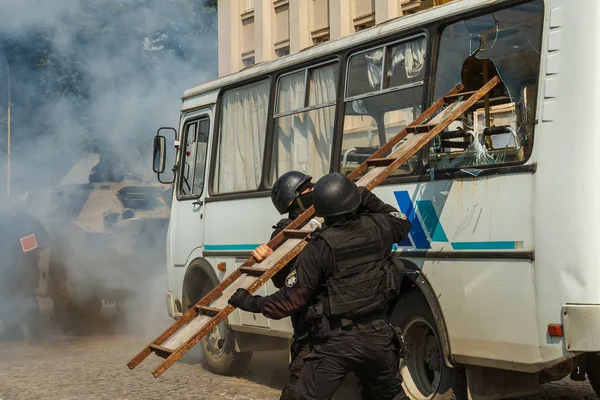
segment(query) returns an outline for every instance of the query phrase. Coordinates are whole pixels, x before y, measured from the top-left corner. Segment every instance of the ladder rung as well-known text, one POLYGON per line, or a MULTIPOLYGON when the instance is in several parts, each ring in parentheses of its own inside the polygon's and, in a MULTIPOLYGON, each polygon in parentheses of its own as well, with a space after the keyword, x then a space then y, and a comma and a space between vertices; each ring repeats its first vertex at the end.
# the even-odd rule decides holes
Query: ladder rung
POLYGON ((425 125, 420 125, 409 127, 406 129, 413 132, 414 133, 422 133, 431 131, 437 124, 429 124, 425 125))
POLYGON ((284 237, 290 239, 303 239, 307 237, 311 232, 312 231, 300 230, 295 230, 285 229, 287 230, 283 230, 284 237))
POLYGON ((447 141, 443 141, 443 139, 440 143, 440 147, 443 148, 455 148, 462 149, 466 150, 471 144, 473 142, 465 142, 447 141))
POLYGON ((168 358, 173 352, 173 350, 154 344, 150 344, 149 346, 152 351, 157 355, 163 358, 168 358))
POLYGON ((367 162, 368 166, 380 167, 384 167, 388 166, 393 163, 396 159, 394 158, 376 158, 372 159, 368 159, 367 162))
MULTIPOLYGON (((243 286, 252 294, 266 283, 268 277, 280 270, 299 254, 307 245, 307 240, 311 235, 311 231, 303 227, 315 214, 314 207, 310 207, 285 229, 269 242, 269 247, 276 250, 267 262, 257 264, 255 259, 250 258, 232 274, 226 277, 198 303, 191 310, 187 310, 179 319, 152 342, 160 344, 146 346, 127 364, 130 369, 134 368, 154 351, 159 355, 168 356, 152 372, 153 377, 159 377, 188 351, 212 331, 232 313, 235 307, 225 305, 227 300, 224 294, 243 286), (263 276, 255 278, 243 273, 259 274, 263 276), (204 316, 203 313, 215 315, 211 317, 204 316)), ((428 145, 436 136, 471 109, 500 82, 499 76, 495 76, 473 94, 461 93, 467 100, 457 101, 444 111, 445 99, 452 99, 451 95, 459 92, 464 86, 459 83, 446 94, 444 98, 440 98, 409 125, 398 133, 389 141, 371 155, 371 164, 391 162, 376 160, 383 158, 396 148, 395 159, 388 167, 373 169, 365 174, 368 169, 368 162, 361 163, 359 167, 349 174, 349 179, 354 180, 363 174, 356 184, 363 187, 375 188, 394 172, 394 170, 428 145), (397 147, 410 133, 423 129, 423 134, 408 138, 406 145, 397 147)), ((451 141, 445 140, 448 145, 452 145, 451 141)))
POLYGON ((464 92, 446 96, 444 97, 444 101, 447 103, 451 103, 462 97, 465 98, 467 98, 471 96, 477 92, 475 91, 470 91, 468 92, 464 92))
POLYGON ((209 316, 212 317, 216 316, 216 315, 223 310, 215 308, 214 308, 207 306, 200 305, 196 305, 195 308, 203 315, 209 316))
POLYGON ((260 276, 265 273, 268 269, 252 266, 254 267, 240 267, 241 272, 251 276, 260 276))

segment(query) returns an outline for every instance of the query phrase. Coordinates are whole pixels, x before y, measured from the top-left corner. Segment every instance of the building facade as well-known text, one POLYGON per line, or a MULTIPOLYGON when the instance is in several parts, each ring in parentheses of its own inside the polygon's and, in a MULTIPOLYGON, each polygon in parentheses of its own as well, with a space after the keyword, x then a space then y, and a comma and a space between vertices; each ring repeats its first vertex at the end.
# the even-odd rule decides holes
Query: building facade
POLYGON ((218 52, 219 76, 225 76, 257 63, 267 61, 293 53, 322 42, 340 38, 383 22, 455 0, 218 0, 218 52))

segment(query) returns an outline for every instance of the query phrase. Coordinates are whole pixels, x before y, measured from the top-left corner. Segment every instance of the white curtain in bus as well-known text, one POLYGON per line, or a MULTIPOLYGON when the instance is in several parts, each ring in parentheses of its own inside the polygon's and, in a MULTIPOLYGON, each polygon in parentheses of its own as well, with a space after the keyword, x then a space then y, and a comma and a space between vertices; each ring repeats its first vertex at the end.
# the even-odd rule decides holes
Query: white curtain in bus
MULTIPOLYGON (((391 47, 391 60, 385 63, 390 66, 386 68, 388 70, 387 75, 392 77, 397 66, 404 65, 404 72, 409 79, 417 77, 423 69, 425 61, 426 45, 426 38, 421 38, 416 40, 399 44, 391 47)), ((367 69, 369 83, 372 88, 376 89, 380 87, 382 72, 383 49, 381 49, 365 54, 368 64, 368 71, 367 69)))
POLYGON ((405 73, 407 78, 414 78, 418 76, 424 67, 425 62, 426 42, 425 38, 420 39, 400 44, 396 46, 392 47, 392 56, 391 63, 388 74, 389 77, 394 73, 395 69, 398 65, 403 64, 405 73))
POLYGON ((278 104, 277 113, 284 113, 299 109, 304 107, 304 101, 306 88, 305 87, 305 71, 300 71, 300 72, 284 76, 279 80, 278 91, 278 104))
MULTIPOLYGON (((331 152, 333 125, 335 117, 335 106, 329 106, 284 117, 278 118, 275 125, 276 145, 273 161, 274 169, 272 176, 273 180, 290 170, 298 170, 310 175, 317 179, 329 172, 329 165, 331 152)), ((311 71, 309 105, 315 105, 322 104, 335 100, 336 92, 336 65, 317 69, 311 71)), ((296 105, 296 96, 304 96, 304 85, 297 83, 291 85, 290 89, 279 93, 286 94, 290 98, 278 100, 296 105), (294 88, 303 89, 301 94, 294 88)))
POLYGON ((222 102, 222 111, 219 135, 218 161, 215 180, 216 184, 215 192, 223 193, 258 189, 261 178, 269 96, 270 81, 266 80, 261 82, 230 90, 223 95, 222 102))

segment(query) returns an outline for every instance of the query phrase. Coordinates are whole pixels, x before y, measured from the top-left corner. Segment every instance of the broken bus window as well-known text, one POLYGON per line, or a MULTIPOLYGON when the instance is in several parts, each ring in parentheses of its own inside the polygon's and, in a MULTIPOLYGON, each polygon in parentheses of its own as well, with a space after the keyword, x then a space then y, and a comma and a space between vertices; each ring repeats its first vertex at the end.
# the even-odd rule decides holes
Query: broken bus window
POLYGON ((434 83, 434 98, 440 98, 458 82, 463 82, 466 91, 477 90, 497 74, 502 82, 485 98, 476 104, 476 109, 463 121, 454 123, 433 141, 429 154, 429 166, 434 169, 460 169, 492 164, 521 162, 527 159, 531 151, 535 107, 539 72, 541 39, 543 19, 543 4, 541 0, 537 0, 528 3, 455 23, 444 28, 441 36, 438 61, 434 83))

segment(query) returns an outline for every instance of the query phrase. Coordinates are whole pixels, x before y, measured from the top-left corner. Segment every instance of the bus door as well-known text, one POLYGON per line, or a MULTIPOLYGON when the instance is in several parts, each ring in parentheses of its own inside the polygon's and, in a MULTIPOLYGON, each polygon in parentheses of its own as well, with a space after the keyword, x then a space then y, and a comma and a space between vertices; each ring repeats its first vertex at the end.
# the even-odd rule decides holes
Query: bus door
POLYGON ((170 243, 171 261, 173 265, 186 265, 189 257, 193 250, 202 246, 204 241, 204 215, 205 209, 204 200, 208 189, 205 184, 209 143, 209 136, 212 131, 212 109, 203 109, 186 116, 181 135, 180 159, 178 164, 179 172, 177 176, 175 200, 172 205, 170 243))

